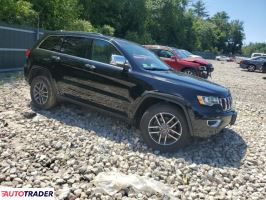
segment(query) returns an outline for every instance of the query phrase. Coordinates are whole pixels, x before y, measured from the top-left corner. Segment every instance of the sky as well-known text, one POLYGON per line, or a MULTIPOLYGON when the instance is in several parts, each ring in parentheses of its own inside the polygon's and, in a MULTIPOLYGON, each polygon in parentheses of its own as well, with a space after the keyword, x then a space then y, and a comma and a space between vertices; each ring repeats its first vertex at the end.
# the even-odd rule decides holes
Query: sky
POLYGON ((244 42, 246 45, 250 42, 266 42, 266 0, 203 0, 208 11, 210 16, 211 16, 218 12, 223 11, 227 12, 231 19, 238 19, 244 22, 244 27, 246 38, 244 42))

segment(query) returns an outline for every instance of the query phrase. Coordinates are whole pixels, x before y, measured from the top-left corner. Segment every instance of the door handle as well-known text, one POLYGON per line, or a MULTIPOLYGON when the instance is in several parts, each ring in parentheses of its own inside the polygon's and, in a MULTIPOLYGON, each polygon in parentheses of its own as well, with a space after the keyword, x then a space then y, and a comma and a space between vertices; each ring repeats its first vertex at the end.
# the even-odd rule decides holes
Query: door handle
POLYGON ((58 56, 52 56, 51 58, 56 61, 60 61, 62 59, 58 56))
POLYGON ((85 64, 85 67, 90 69, 93 70, 97 68, 93 65, 89 64, 85 64))

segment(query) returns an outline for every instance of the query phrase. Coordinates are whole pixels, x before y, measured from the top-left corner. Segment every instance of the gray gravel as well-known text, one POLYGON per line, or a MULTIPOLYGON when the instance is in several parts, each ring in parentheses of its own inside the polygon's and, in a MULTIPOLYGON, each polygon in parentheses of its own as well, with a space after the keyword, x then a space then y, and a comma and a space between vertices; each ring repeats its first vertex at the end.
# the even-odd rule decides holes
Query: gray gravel
POLYGON ((174 154, 161 154, 148 149, 139 136, 138 132, 119 120, 70 104, 61 105, 50 111, 32 109, 30 105, 29 87, 18 75, 7 77, 5 73, 0 76, 0 185, 14 187, 54 187, 58 199, 169 199, 158 194, 136 193, 130 188, 124 189, 112 197, 108 195, 93 192, 95 187, 92 182, 99 172, 118 171, 125 174, 133 174, 150 177, 165 184, 173 189, 178 199, 265 199, 266 193, 266 106, 266 79, 266 74, 256 73, 249 73, 242 70, 234 63, 223 63, 213 61, 215 69, 212 81, 222 84, 230 88, 235 100, 235 107, 239 113, 239 117, 235 126, 227 128, 220 134, 207 139, 195 139, 190 146, 174 154))

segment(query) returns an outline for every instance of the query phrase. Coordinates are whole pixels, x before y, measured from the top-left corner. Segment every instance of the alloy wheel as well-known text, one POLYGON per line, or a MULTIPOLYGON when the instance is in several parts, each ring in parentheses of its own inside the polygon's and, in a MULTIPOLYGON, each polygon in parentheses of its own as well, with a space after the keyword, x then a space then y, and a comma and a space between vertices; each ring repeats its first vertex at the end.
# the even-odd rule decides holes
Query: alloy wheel
POLYGON ((157 113, 157 114, 153 116, 149 122, 148 127, 148 129, 149 135, 153 141, 160 145, 171 145, 177 142, 180 138, 182 134, 182 126, 178 118, 172 114, 170 113, 157 113))
POLYGON ((38 104, 43 105, 47 103, 49 95, 48 97, 48 87, 45 83, 44 81, 38 81, 34 86, 33 91, 34 99, 38 104))

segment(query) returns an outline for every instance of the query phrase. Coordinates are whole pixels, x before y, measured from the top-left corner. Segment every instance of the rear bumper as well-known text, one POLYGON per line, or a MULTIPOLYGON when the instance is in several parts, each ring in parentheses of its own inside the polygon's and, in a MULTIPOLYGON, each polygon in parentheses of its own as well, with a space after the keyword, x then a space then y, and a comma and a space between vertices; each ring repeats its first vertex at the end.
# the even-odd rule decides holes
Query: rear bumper
POLYGON ((231 112, 224 113, 220 115, 214 116, 206 116, 197 117, 197 119, 192 120, 192 122, 193 136, 200 137, 208 137, 212 135, 218 134, 220 132, 226 127, 229 125, 234 125, 236 121, 237 117, 237 112, 233 111, 229 111, 231 112))

